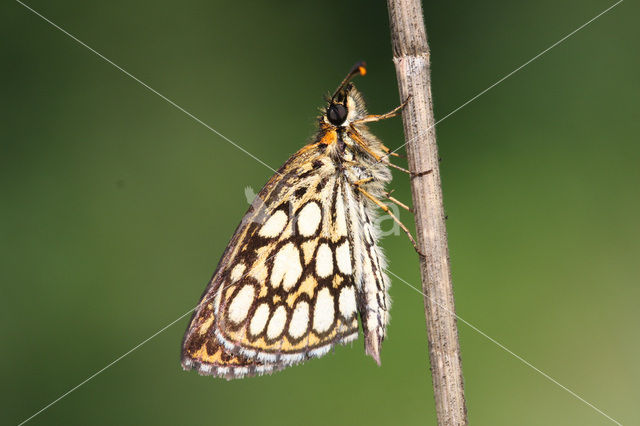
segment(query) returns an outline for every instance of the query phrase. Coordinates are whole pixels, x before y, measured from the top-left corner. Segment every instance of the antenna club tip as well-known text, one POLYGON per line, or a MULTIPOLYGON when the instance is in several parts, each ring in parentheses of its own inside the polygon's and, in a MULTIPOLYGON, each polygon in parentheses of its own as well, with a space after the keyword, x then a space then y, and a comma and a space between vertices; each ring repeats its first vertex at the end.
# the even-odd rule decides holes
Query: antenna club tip
POLYGON ((366 75, 367 71, 366 66, 367 68, 367 65, 365 61, 360 61, 354 66, 353 71, 357 71, 359 74, 363 76, 366 75))

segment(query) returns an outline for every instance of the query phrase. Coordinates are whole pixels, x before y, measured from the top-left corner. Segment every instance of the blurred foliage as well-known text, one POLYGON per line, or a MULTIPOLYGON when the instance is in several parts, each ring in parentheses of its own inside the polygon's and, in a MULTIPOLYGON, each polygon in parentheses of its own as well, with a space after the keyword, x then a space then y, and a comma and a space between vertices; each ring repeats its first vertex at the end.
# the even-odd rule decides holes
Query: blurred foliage
MULTIPOLYGON (((2 4, 2 83, 0 158, 1 189, 0 232, 2 367, 1 424, 20 422, 194 306, 247 205, 243 191, 248 185, 257 191, 273 173, 14 1, 2 4)), ((637 103, 640 95, 637 4, 625 2, 437 126, 458 314, 622 423, 639 423, 640 345, 638 341, 640 286, 639 125, 637 103)), ((247 2, 98 2, 30 0, 29 5, 276 169, 313 135, 316 110, 356 60, 367 60, 370 73, 357 81, 373 112, 385 112, 399 103, 389 41, 387 14, 384 2, 247 2)), ((186 317, 34 419, 30 424, 435 424, 421 297, 398 280, 392 280, 393 316, 379 369, 363 352, 361 340, 326 357, 269 377, 227 382, 180 371, 179 350, 186 317)), ((613 3, 606 1, 472 2, 425 2, 431 49, 436 118, 445 115, 613 3)), ((460 335, 471 425, 607 424, 611 422, 462 323, 460 335)), ((392 271, 419 287, 417 259, 404 235, 383 240, 392 271)), ((374 131, 392 148, 404 142, 400 119, 374 125, 374 131)), ((407 178, 396 175, 396 198, 410 200, 407 178)))

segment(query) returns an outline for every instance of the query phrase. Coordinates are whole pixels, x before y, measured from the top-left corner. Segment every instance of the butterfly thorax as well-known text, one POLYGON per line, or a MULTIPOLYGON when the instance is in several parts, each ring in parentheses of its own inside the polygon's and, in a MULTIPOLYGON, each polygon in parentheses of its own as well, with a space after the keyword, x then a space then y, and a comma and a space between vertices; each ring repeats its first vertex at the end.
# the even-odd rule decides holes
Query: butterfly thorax
POLYGON ((345 88, 343 93, 339 93, 335 100, 338 106, 343 106, 347 110, 345 121, 337 125, 331 121, 331 104, 326 111, 319 119, 320 128, 316 141, 333 141, 328 148, 328 154, 333 161, 337 171, 348 181, 352 183, 367 181, 361 185, 377 197, 381 196, 385 184, 391 180, 391 174, 388 167, 380 159, 385 158, 386 154, 383 143, 370 132, 367 126, 358 122, 368 115, 361 93, 350 83, 345 88))

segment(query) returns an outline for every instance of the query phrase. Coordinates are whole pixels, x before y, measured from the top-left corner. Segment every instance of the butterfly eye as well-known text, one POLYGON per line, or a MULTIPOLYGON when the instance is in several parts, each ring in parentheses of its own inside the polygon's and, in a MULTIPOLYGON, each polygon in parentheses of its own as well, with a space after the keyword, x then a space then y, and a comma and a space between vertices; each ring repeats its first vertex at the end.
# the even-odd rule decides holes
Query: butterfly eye
POLYGON ((329 121, 333 124, 337 126, 343 124, 347 117, 347 110, 345 106, 340 104, 331 104, 327 111, 327 117, 329 121))

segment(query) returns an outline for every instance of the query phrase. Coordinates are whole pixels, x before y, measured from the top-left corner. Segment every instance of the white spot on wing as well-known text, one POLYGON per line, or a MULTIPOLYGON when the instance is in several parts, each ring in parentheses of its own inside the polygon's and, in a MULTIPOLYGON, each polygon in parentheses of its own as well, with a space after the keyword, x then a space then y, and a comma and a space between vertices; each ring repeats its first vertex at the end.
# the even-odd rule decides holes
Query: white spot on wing
POLYGON ((281 304, 275 311, 268 325, 266 334, 269 339, 274 339, 280 335, 284 329, 287 317, 286 308, 281 304))
POLYGON ((245 319, 254 299, 255 291, 254 287, 251 285, 245 285, 236 295, 229 306, 228 316, 230 320, 236 323, 239 323, 245 319))
POLYGON ((265 326, 270 313, 270 309, 267 303, 262 303, 255 311, 250 324, 250 333, 255 336, 262 332, 265 326))
POLYGON ((343 317, 349 319, 355 313, 356 309, 356 302, 354 288, 350 286, 349 287, 345 287, 341 290, 339 298, 339 309, 343 317))
POLYGON ((318 292, 314 311, 313 326, 316 331, 320 333, 327 331, 332 324, 334 319, 334 302, 332 297, 328 288, 324 288, 318 292))
POLYGON ((287 214, 282 210, 277 210, 263 225, 260 230, 259 233, 260 236, 268 238, 273 238, 279 236, 284 229, 288 221, 287 214))
POLYGON ((338 236, 347 236, 348 231, 347 230, 346 215, 345 213, 343 197, 338 193, 335 206, 336 210, 336 232, 338 236))
POLYGON ((349 275, 353 273, 352 269, 351 256, 350 251, 349 242, 345 240, 336 250, 336 260, 339 270, 344 274, 349 275))
POLYGON ((283 289, 288 290, 294 286, 298 280, 302 272, 302 266, 300 262, 300 256, 299 251, 293 243, 289 242, 280 248, 274 258, 270 281, 272 286, 276 288, 282 283, 283 289))
POLYGON ((316 272, 319 277, 324 278, 330 276, 333 272, 333 255, 332 251, 329 246, 325 243, 320 245, 316 254, 316 272))
POLYGON ((319 206, 316 202, 308 202, 302 209, 298 214, 297 221, 299 233, 303 236, 307 237, 311 236, 315 233, 317 229, 320 224, 321 218, 321 210, 319 206))
POLYGON ((230 277, 232 283, 237 281, 242 277, 246 267, 243 263, 239 263, 233 268, 231 272, 230 277))
POLYGON ((309 304, 305 301, 300 301, 296 306, 293 312, 291 320, 289 327, 289 335, 294 338, 299 338, 304 335, 308 327, 309 319, 309 304))

